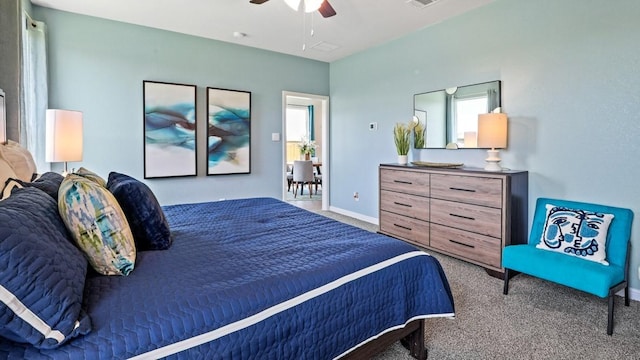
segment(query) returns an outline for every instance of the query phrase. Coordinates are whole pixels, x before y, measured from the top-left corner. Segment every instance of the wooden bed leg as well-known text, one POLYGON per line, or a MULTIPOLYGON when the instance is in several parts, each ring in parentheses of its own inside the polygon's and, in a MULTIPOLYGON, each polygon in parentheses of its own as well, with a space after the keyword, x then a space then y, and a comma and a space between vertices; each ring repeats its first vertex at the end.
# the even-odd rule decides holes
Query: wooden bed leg
POLYGON ((420 320, 419 322, 420 324, 418 328, 401 340, 402 345, 409 350, 411 356, 419 360, 427 360, 427 350, 425 344, 425 320, 420 320))

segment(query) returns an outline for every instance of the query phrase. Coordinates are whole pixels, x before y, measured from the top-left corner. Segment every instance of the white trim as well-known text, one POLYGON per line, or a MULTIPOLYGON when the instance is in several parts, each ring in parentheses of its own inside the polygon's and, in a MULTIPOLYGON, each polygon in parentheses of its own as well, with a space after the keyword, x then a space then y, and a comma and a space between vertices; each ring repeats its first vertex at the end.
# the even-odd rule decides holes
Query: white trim
MULTIPOLYGON (((430 256, 426 253, 421 251, 414 251, 402 254, 344 276, 324 285, 309 291, 284 302, 277 304, 258 313, 206 333, 141 354, 131 358, 131 360, 148 359, 155 359, 168 356, 176 353, 217 339, 221 337, 240 330, 258 323, 268 318, 337 288, 345 284, 405 260, 419 256, 430 256)), ((454 314, 441 314, 440 317, 450 317, 454 314)), ((436 318, 439 315, 429 315, 436 318)))
POLYGON ((379 225, 379 221, 378 218, 366 216, 358 213, 343 209, 332 206, 330 206, 329 211, 335 212, 339 214, 347 216, 363 221, 376 225, 379 225))
MULTIPOLYGON (((630 300, 639 301, 640 301, 640 289, 629 288, 629 296, 630 300)), ((616 295, 623 297, 624 297, 624 289, 616 293, 616 295)))
POLYGON ((12 293, 2 285, 0 285, 0 301, 1 301, 20 318, 41 334, 47 339, 53 339, 60 343, 66 338, 60 331, 51 329, 51 327, 34 313, 26 306, 12 293))

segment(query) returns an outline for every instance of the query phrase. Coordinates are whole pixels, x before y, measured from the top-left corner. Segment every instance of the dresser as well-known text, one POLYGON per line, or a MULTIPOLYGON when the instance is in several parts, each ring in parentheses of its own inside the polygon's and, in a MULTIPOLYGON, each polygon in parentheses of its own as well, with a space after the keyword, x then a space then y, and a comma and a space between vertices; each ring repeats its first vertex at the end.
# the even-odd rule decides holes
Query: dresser
POLYGON ((484 267, 491 276, 502 277, 504 272, 501 256, 505 245, 526 243, 528 235, 528 171, 516 171, 490 172, 477 168, 444 169, 409 165, 381 164, 379 168, 379 212, 380 232, 431 250, 452 256, 484 267))

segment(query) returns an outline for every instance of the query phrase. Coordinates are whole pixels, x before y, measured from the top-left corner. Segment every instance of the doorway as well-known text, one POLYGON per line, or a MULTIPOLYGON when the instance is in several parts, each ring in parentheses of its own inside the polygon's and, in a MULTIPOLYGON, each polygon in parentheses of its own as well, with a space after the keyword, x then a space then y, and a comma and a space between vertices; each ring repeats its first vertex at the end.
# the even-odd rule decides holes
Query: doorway
MULTIPOLYGON (((329 206, 329 132, 328 117, 329 111, 328 96, 283 91, 283 102, 282 106, 283 120, 283 187, 283 200, 291 201, 297 205, 314 210, 328 210, 329 206), (313 162, 316 175, 321 173, 321 182, 318 182, 318 194, 309 199, 308 187, 305 187, 305 195, 301 196, 299 191, 297 197, 293 198, 294 188, 288 186, 287 172, 290 168, 294 160, 298 160, 305 155, 300 150, 303 144, 311 145, 313 149, 309 156, 313 162)), ((315 195, 315 185, 312 190, 315 195)))

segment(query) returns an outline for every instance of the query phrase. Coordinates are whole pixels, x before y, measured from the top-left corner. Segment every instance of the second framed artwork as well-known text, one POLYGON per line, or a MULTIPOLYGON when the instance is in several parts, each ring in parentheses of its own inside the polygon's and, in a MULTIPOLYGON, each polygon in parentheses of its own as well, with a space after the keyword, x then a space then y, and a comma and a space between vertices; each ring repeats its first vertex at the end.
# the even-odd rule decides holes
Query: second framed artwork
POLYGON ((242 174, 251 173, 251 92, 207 87, 207 153, 207 175, 242 174))

